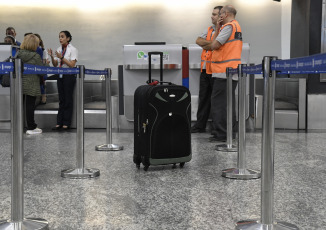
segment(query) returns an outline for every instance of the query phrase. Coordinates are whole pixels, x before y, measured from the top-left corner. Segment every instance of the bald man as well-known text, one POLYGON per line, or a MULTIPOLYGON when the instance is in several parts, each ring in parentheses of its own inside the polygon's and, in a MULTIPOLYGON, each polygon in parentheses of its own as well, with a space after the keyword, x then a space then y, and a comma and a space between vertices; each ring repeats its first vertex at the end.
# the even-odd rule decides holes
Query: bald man
MULTIPOLYGON (((211 46, 212 51, 212 61, 211 65, 213 86, 211 100, 211 111, 214 129, 212 132, 213 136, 210 137, 210 141, 226 141, 227 131, 227 105, 226 68, 230 67, 233 68, 237 68, 240 63, 241 65, 242 37, 241 28, 239 24, 235 19, 237 12, 235 8, 230 5, 226 5, 221 9, 218 22, 219 22, 216 26, 217 33, 215 33, 211 46)), ((235 104, 235 90, 237 83, 237 76, 233 76, 232 90, 233 100, 233 112, 232 116, 233 124, 233 138, 235 138, 236 125, 235 104)))

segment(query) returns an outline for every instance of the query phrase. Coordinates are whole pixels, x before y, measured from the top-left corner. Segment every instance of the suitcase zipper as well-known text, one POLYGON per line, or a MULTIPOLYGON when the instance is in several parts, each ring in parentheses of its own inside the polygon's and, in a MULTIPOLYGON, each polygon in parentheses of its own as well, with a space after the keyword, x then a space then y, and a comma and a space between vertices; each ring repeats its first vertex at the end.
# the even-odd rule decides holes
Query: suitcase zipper
POLYGON ((148 119, 146 119, 146 123, 143 123, 143 131, 145 135, 146 132, 146 128, 148 124, 148 119))

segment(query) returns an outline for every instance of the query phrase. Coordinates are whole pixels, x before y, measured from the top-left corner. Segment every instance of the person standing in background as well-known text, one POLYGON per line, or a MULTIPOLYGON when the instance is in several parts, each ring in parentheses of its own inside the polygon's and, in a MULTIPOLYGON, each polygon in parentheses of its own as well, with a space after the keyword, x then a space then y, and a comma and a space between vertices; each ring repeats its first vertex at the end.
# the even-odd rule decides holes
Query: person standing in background
POLYGON ((199 94, 198 101, 197 120, 195 124, 191 129, 191 133, 200 133, 205 132, 206 125, 210 114, 211 106, 212 79, 211 62, 212 51, 211 48, 212 39, 216 29, 216 25, 218 21, 220 10, 224 7, 220 6, 215 6, 212 12, 211 20, 213 25, 209 27, 204 32, 201 36, 196 39, 196 44, 202 47, 203 49, 201 56, 201 73, 199 79, 199 94))
MULTIPOLYGON (((230 67, 233 68, 237 68, 240 63, 241 65, 242 41, 242 33, 240 25, 235 19, 237 11, 232 5, 226 5, 220 11, 219 22, 216 27, 216 32, 214 35, 213 41, 211 45, 212 51, 212 64, 211 62, 212 71, 213 87, 211 100, 212 116, 214 129, 212 132, 213 136, 210 137, 210 141, 226 141, 227 131, 227 103, 226 68, 230 67)), ((235 89, 237 85, 237 76, 233 74, 232 89, 233 106, 232 121, 233 125, 232 129, 233 131, 232 135, 235 139, 236 124, 235 103, 235 89)))
MULTIPOLYGON (((15 43, 15 39, 14 37, 10 35, 6 35, 6 37, 4 39, 4 43, 7 43, 12 45, 13 46, 17 46, 16 41, 15 43)), ((16 54, 18 49, 16 48, 18 47, 12 47, 12 53, 11 57, 15 57, 16 54)))
MULTIPOLYGON (((22 79, 22 83, 24 104, 24 109, 26 120, 27 125, 27 129, 26 134, 32 135, 34 134, 38 134, 42 133, 42 130, 38 128, 34 120, 35 106, 36 97, 41 95, 40 92, 40 76, 36 74, 29 74, 27 75, 23 75, 22 79)), ((25 36, 17 55, 17 58, 20 58, 24 64, 27 64, 44 66, 43 62, 40 56, 35 52, 39 44, 39 40, 36 35, 31 34, 26 36, 25 36)))
POLYGON ((15 43, 16 41, 17 46, 19 46, 22 44, 16 40, 16 32, 14 28, 12 27, 8 27, 6 30, 6 35, 10 35, 14 37, 15 39, 15 43))
MULTIPOLYGON (((76 82, 76 75, 60 75, 57 81, 57 85, 59 96, 59 108, 57 118, 57 122, 56 126, 51 129, 57 131, 66 130, 70 129, 72 116, 73 106, 73 95, 74 89, 76 82)), ((78 58, 78 51, 71 43, 72 37, 69 31, 61 31, 59 34, 59 41, 61 45, 56 51, 57 52, 53 53, 52 49, 48 49, 48 54, 50 55, 52 63, 54 67, 71 68, 75 68, 78 58)))

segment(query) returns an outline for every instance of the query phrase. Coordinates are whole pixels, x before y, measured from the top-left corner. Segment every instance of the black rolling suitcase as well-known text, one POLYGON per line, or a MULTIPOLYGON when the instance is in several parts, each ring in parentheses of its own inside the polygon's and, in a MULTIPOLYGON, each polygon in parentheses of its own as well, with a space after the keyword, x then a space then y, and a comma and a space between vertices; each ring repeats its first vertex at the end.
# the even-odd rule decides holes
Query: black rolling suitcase
POLYGON ((182 168, 185 163, 190 161, 192 156, 191 151, 191 136, 190 132, 191 122, 191 96, 189 91, 186 87, 163 82, 163 52, 148 52, 149 64, 149 79, 148 83, 152 84, 151 73, 151 55, 160 55, 160 81, 158 85, 144 85, 137 88, 134 95, 134 152, 133 161, 139 169, 141 162, 144 166, 145 172, 150 165, 176 164, 179 163, 182 168))

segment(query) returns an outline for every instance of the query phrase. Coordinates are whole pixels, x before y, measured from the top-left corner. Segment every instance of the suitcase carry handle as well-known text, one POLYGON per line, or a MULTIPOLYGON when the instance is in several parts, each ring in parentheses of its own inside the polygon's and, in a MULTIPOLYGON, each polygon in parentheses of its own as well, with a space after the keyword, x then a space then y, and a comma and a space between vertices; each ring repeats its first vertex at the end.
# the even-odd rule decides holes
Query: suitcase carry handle
POLYGON ((153 79, 152 82, 148 82, 150 81, 148 80, 145 82, 149 85, 155 86, 159 84, 163 85, 164 84, 171 85, 175 85, 175 84, 171 82, 167 82, 161 81, 161 82, 157 80, 153 79))
POLYGON ((151 52, 148 52, 149 64, 149 78, 148 82, 150 83, 152 82, 151 75, 151 55, 160 55, 160 83, 162 86, 163 82, 163 52, 155 51, 151 52))

